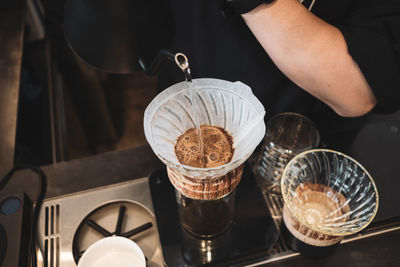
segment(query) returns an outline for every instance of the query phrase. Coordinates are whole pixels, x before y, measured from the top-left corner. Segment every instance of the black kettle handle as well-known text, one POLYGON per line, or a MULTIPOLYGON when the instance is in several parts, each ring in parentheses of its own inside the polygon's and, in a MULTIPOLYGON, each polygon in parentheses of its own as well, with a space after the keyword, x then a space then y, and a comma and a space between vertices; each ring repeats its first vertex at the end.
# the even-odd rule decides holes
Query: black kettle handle
POLYGON ((167 59, 174 62, 175 60, 175 53, 165 49, 161 49, 157 54, 154 59, 150 66, 149 66, 145 63, 143 58, 141 56, 138 60, 138 62, 140 66, 145 73, 146 74, 150 76, 154 76, 158 71, 162 63, 167 59))

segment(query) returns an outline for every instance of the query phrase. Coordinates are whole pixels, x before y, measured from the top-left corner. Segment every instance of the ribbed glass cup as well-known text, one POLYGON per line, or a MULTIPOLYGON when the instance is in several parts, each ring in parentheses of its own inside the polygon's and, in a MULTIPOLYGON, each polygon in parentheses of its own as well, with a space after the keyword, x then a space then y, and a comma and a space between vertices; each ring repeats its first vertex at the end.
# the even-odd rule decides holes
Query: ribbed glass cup
POLYGON ((281 183, 281 190, 286 208, 299 224, 304 226, 320 234, 334 236, 343 236, 353 234, 367 227, 376 215, 379 201, 377 188, 371 176, 363 166, 352 158, 342 153, 336 151, 324 149, 314 149, 299 154, 292 159, 286 166, 282 174, 281 183))
POLYGON ((318 147, 320 140, 319 131, 313 122, 308 118, 301 114, 290 112, 283 113, 278 113, 270 119, 267 124, 267 132, 263 143, 262 150, 254 166, 254 173, 263 178, 263 184, 265 184, 268 189, 269 193, 280 194, 280 181, 282 173, 287 163, 296 155, 304 151, 316 148, 318 147))

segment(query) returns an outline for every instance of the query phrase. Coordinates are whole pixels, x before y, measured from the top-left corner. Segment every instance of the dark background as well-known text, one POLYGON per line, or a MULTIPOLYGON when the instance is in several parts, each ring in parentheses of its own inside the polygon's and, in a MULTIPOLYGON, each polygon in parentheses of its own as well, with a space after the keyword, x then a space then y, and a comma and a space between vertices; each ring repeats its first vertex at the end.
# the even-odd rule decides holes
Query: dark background
POLYGON ((65 40, 63 28, 63 10, 65 0, 32 0, 33 6, 27 5, 27 14, 21 75, 15 162, 43 165, 83 157, 114 150, 126 149, 146 144, 142 125, 143 113, 146 106, 156 94, 157 77, 150 77, 139 71, 128 74, 109 74, 93 68, 76 55, 65 40), (42 23, 38 25, 32 18, 32 13, 38 15, 42 23))

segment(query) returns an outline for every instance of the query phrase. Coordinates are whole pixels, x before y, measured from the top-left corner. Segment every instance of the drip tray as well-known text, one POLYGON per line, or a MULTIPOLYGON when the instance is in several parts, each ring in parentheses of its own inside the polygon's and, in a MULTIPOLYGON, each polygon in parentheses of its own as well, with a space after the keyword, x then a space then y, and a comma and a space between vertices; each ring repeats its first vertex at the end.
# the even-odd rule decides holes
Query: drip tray
POLYGON ((159 235, 165 262, 169 266, 196 266, 204 264, 217 265, 222 265, 233 264, 270 255, 270 251, 278 239, 279 233, 277 225, 270 213, 263 196, 248 166, 246 166, 243 175, 242 179, 236 190, 235 211, 234 219, 231 227, 223 234, 213 239, 205 239, 194 237, 181 228, 178 216, 177 205, 175 197, 175 190, 168 178, 165 170, 153 173, 149 180, 154 209, 158 226, 159 235))

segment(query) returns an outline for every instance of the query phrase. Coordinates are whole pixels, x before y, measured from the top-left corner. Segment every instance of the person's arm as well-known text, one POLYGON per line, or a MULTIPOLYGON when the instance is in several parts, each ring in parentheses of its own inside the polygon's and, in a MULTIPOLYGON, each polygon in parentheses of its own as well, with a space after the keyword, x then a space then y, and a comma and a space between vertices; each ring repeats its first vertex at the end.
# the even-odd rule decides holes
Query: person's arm
POLYGON ((245 22, 268 54, 280 70, 297 85, 324 102, 340 115, 348 117, 360 116, 370 111, 376 104, 376 99, 362 72, 348 52, 347 44, 342 34, 338 29, 315 16, 296 0, 276 0, 270 4, 262 4, 249 12, 241 15, 245 22))

